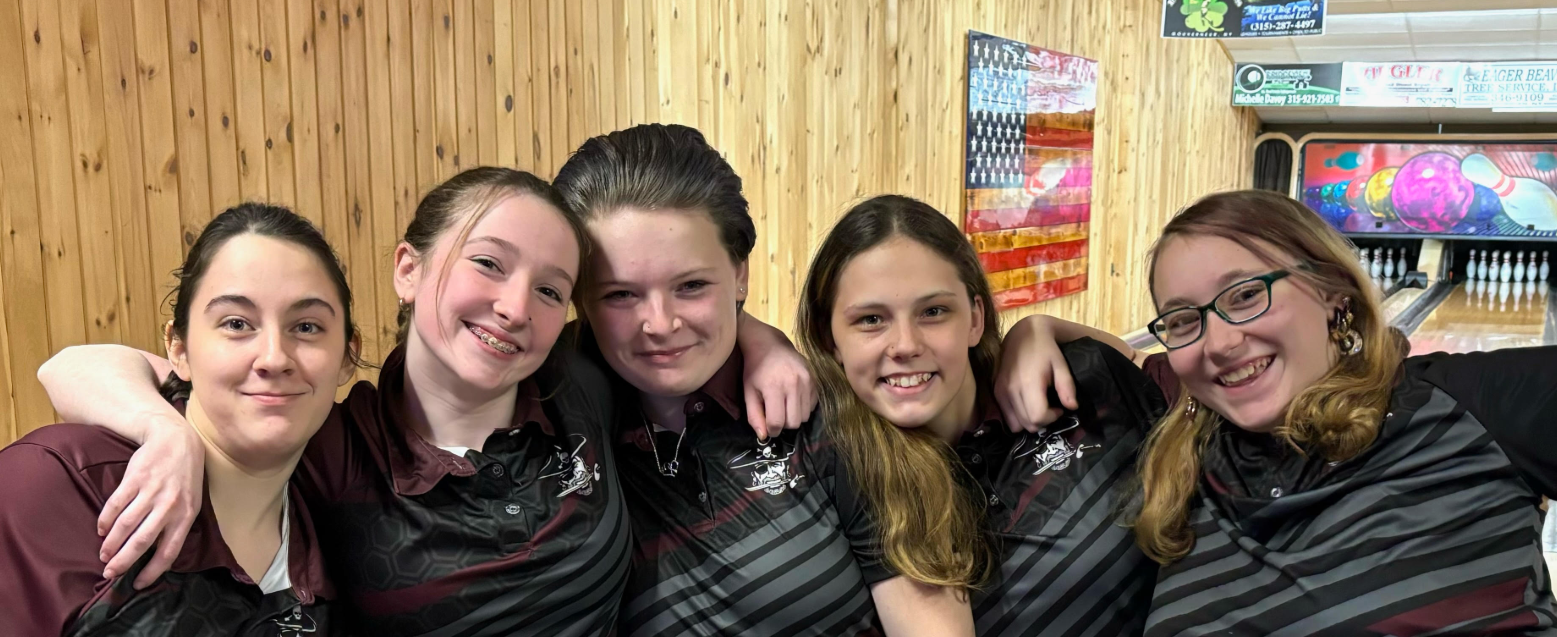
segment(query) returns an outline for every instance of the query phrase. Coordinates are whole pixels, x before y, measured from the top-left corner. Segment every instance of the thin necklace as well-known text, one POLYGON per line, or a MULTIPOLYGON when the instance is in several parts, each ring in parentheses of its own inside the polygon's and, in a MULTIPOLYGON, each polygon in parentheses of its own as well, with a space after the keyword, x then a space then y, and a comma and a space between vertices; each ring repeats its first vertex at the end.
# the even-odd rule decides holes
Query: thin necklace
POLYGON ((643 422, 645 430, 651 444, 651 448, 657 469, 663 475, 669 477, 675 477, 679 469, 679 451, 686 432, 685 426, 679 434, 672 459, 667 463, 661 464, 658 453, 654 433, 646 417, 643 422))

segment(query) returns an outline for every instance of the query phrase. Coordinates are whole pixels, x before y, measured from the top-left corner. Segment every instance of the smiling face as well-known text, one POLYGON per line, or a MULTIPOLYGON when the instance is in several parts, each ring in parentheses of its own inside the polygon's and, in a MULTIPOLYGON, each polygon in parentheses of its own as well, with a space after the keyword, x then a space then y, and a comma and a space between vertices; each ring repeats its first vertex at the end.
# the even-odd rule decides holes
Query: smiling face
POLYGON ((431 255, 418 255, 407 243, 397 247, 395 285, 400 298, 415 305, 406 344, 408 365, 427 366, 421 377, 451 384, 455 393, 480 398, 510 390, 541 367, 566 322, 566 309, 578 274, 580 254, 578 240, 560 211, 533 195, 515 195, 497 202, 470 230, 468 237, 460 242, 460 231, 469 216, 458 217, 438 238, 431 255))
POLYGON ((746 298, 747 264, 734 264, 721 242, 718 228, 707 215, 697 211, 673 210, 648 211, 628 208, 597 217, 587 224, 597 248, 592 262, 597 283, 585 298, 585 310, 602 354, 614 370, 637 389, 653 396, 668 398, 688 395, 706 384, 734 353, 739 302, 746 298))
POLYGON ((179 376, 191 383, 190 418, 202 435, 241 466, 260 468, 276 466, 298 453, 322 424, 334 404, 334 389, 350 379, 353 369, 347 354, 345 307, 322 262, 308 250, 288 241, 245 233, 223 243, 191 296, 187 333, 181 338, 170 333, 167 344, 170 358, 179 376))
POLYGON ((858 255, 848 262, 840 272, 830 321, 835 353, 854 392, 874 411, 900 428, 932 427, 940 433, 961 428, 976 399, 976 386, 971 369, 969 349, 979 343, 984 326, 982 302, 973 302, 954 265, 918 242, 898 235, 858 255))
MULTIPOLYGON (((1202 337, 1190 345, 1167 352, 1169 363, 1192 396, 1236 425, 1250 431, 1269 432, 1282 423, 1289 403, 1300 393, 1321 379, 1335 364, 1340 354, 1329 336, 1329 322, 1340 302, 1326 299, 1297 275, 1275 281, 1270 290, 1270 307, 1262 316, 1241 324, 1231 325, 1213 312, 1207 312, 1202 337)), ((1180 235, 1167 240, 1156 261, 1154 298, 1159 299, 1158 311, 1208 303, 1231 284, 1280 269, 1297 270, 1295 258, 1267 244, 1261 245, 1277 262, 1268 262, 1236 242, 1216 236, 1180 235)))

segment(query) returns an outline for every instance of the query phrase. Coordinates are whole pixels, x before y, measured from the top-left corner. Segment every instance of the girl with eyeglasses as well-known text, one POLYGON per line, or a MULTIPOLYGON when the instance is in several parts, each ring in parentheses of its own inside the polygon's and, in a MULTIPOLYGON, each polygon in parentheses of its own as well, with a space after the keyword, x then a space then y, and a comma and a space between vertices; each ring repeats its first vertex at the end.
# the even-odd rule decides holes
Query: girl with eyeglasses
MULTIPOLYGON (((1150 253, 1150 286, 1159 315, 1149 327, 1168 352, 1140 358, 1174 405, 1150 433, 1139 459, 1140 501, 1132 515, 1138 545, 1161 566, 1145 635, 1297 635, 1554 634, 1553 598, 1539 546, 1541 497, 1557 494, 1557 463, 1546 427, 1557 420, 1557 347, 1525 348, 1479 353, 1408 356, 1409 343, 1384 318, 1366 274, 1359 269, 1346 240, 1300 203, 1276 193, 1248 191, 1210 195, 1178 213, 1150 253)), ((1039 317, 1017 327, 1015 337, 1027 342, 1069 339, 1090 329, 1039 317)), ((1047 410, 1042 400, 1007 406, 1028 415, 1047 410)), ((1003 379, 1006 395, 1023 386, 1020 372, 1003 379)))

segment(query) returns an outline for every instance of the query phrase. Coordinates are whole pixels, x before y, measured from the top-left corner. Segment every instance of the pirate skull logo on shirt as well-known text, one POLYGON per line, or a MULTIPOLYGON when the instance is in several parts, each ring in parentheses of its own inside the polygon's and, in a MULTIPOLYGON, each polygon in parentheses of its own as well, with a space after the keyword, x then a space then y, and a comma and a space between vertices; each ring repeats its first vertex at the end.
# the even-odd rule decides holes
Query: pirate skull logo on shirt
POLYGON ((1053 431, 1041 430, 1036 434, 1037 442, 1030 444, 1029 438, 1024 435, 1013 450, 1013 458, 1034 456, 1036 468, 1032 475, 1038 475, 1050 470, 1063 470, 1069 467, 1072 459, 1083 457, 1087 449, 1101 449, 1101 444, 1074 444, 1063 435, 1081 426, 1078 418, 1072 416, 1069 423, 1061 428, 1053 431), (1023 447, 1029 447, 1024 452, 1023 447))
POLYGON ((299 607, 293 607, 288 614, 273 619, 281 637, 296 637, 317 632, 317 623, 299 607))
POLYGON ((790 475, 789 461, 794 453, 793 445, 787 453, 781 456, 773 449, 774 443, 759 443, 756 457, 746 460, 751 451, 743 452, 730 462, 731 469, 752 468, 751 484, 745 491, 756 491, 761 490, 771 495, 780 495, 787 489, 796 487, 803 475, 790 475))
POLYGON ((592 495, 594 482, 600 480, 599 464, 590 465, 585 462, 580 453, 587 443, 587 438, 581 434, 570 434, 570 438, 577 438, 578 443, 570 454, 561 447, 554 447, 554 458, 550 458, 540 477, 544 479, 556 477, 560 479, 561 492, 556 496, 560 498, 576 492, 582 496, 592 495), (555 471, 544 473, 554 462, 557 466, 555 471))

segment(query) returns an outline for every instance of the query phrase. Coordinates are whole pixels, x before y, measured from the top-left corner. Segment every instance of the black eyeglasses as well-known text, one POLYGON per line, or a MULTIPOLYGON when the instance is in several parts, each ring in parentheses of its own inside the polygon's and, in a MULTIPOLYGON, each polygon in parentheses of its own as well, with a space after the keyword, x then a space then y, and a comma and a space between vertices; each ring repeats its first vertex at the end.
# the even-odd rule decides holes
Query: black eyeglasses
POLYGON ((1271 307, 1271 287, 1273 283, 1288 276, 1290 272, 1286 270, 1278 270, 1273 272, 1234 283, 1218 294, 1210 304, 1177 308, 1164 313, 1148 324, 1148 330, 1169 350, 1178 349, 1193 344, 1203 336, 1205 328, 1205 316, 1208 311, 1213 311, 1229 324, 1239 324, 1249 322, 1263 315, 1271 307))

